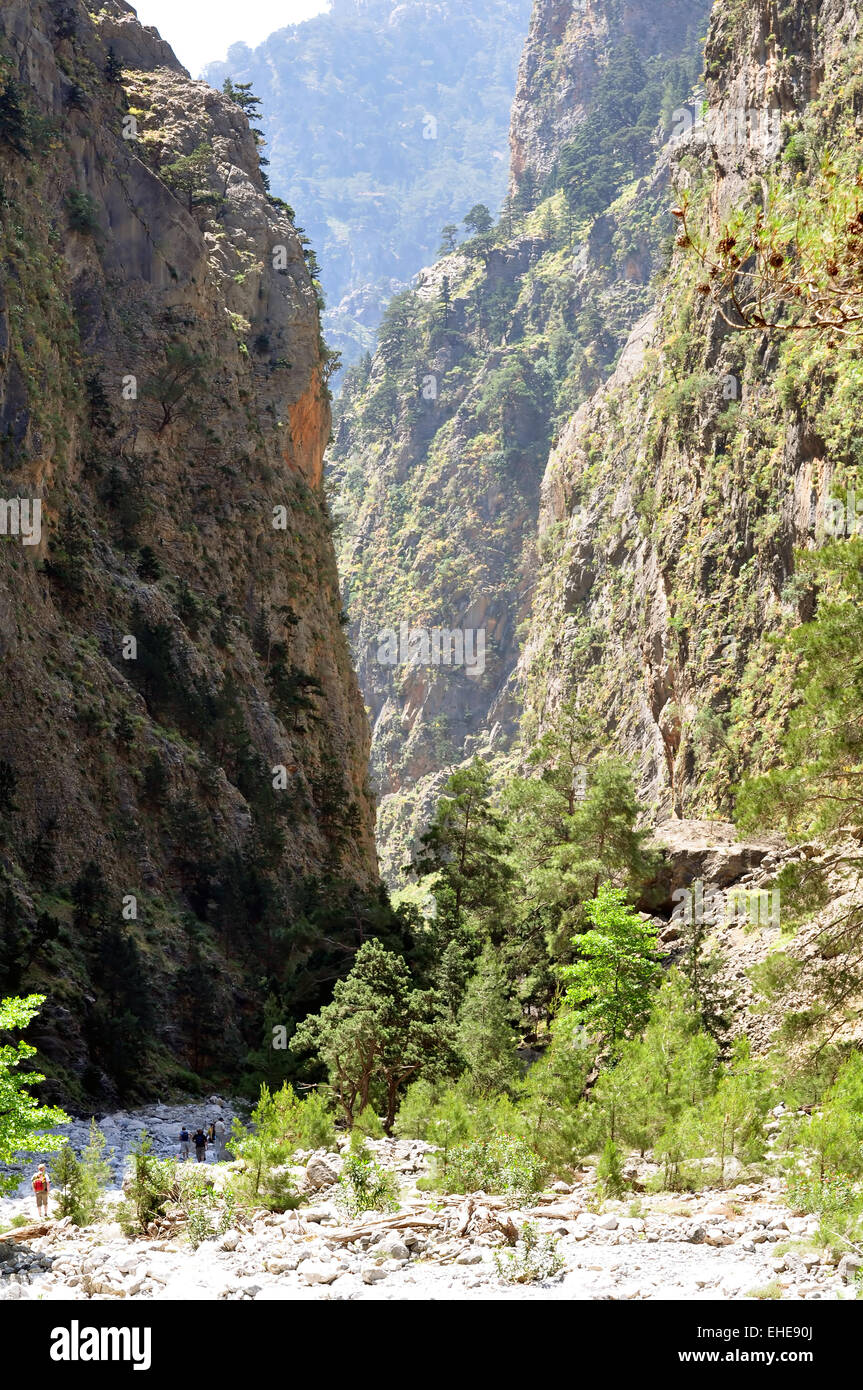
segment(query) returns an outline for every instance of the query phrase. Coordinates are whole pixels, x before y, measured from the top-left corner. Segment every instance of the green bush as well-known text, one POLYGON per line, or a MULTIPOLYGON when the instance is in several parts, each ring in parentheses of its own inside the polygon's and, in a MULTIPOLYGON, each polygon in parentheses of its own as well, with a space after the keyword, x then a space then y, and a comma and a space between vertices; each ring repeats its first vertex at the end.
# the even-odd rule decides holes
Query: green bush
POLYGON ((384 1130, 379 1117, 371 1104, 364 1108, 355 1121, 352 1133, 355 1133, 362 1137, 370 1139, 379 1139, 384 1137, 384 1130))
POLYGON ((153 1152, 149 1136, 144 1132, 132 1152, 132 1172, 124 1182, 124 1197, 118 1209, 118 1219, 125 1233, 131 1235, 145 1233, 150 1223, 163 1213, 169 1201, 177 1195, 174 1163, 170 1160, 160 1160, 153 1152))
POLYGON ((603 1196, 612 1199, 618 1199, 623 1196, 627 1186, 623 1172, 623 1158, 620 1148, 613 1140, 609 1139, 605 1145, 597 1169, 597 1184, 603 1196))
POLYGON ((524 1200, 531 1194, 541 1190, 545 1177, 544 1165, 534 1152, 520 1139, 504 1134, 488 1140, 474 1140, 454 1146, 449 1152, 446 1167, 441 1169, 437 1185, 448 1192, 463 1193, 482 1191, 488 1194, 510 1194, 517 1200, 524 1200))
POLYGON ((69 193, 66 200, 67 216, 70 229, 84 235, 93 235, 99 227, 95 200, 89 195, 76 190, 69 193))
POLYGON ((235 1222, 237 1211, 237 1201, 234 1191, 229 1186, 220 1197, 207 1171, 195 1165, 177 1164, 176 1175, 178 1194, 176 1204, 177 1211, 186 1217, 189 1240, 193 1248, 197 1248, 203 1241, 225 1233, 235 1222))
POLYGON ((514 1247, 505 1251, 495 1251, 494 1258, 499 1277, 508 1283, 521 1284, 541 1281, 551 1278, 563 1268, 565 1263, 558 1250, 558 1240, 548 1234, 541 1241, 536 1226, 530 1223, 525 1223, 518 1241, 514 1247))
POLYGON ((818 1215, 823 1218, 859 1211, 863 1203, 863 1199, 852 1181, 846 1176, 821 1179, 816 1176, 795 1171, 789 1177, 787 1183, 787 1198, 790 1207, 796 1211, 818 1215))
POLYGON ((252 1128, 248 1131, 238 1120, 234 1121, 229 1148, 243 1166, 231 1186, 241 1207, 263 1206, 280 1212, 298 1207, 300 1200, 289 1167, 293 1152, 300 1147, 322 1147, 334 1137, 332 1123, 319 1097, 301 1102, 291 1087, 286 1084, 274 1095, 266 1085, 262 1086, 259 1101, 252 1114, 252 1128))
POLYGON ((397 1180, 395 1174, 379 1165, 364 1145, 346 1156, 339 1182, 336 1203, 347 1217, 354 1220, 367 1211, 397 1212, 399 1205, 397 1180))

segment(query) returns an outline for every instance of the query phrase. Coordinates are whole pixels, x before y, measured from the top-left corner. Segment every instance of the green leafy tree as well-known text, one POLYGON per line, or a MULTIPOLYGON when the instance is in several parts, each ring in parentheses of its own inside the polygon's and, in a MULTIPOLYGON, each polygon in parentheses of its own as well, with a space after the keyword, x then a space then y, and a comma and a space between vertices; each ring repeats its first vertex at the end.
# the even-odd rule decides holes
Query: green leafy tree
POLYGON ((573 943, 580 958, 573 964, 560 969, 567 987, 566 1002, 577 1022, 583 1024, 613 1055, 625 1039, 639 1033, 647 1021, 660 970, 661 954, 657 946, 656 928, 644 920, 627 905, 625 892, 607 884, 600 887, 597 897, 587 904, 586 914, 593 927, 575 938, 573 943))
POLYGON ((330 1086, 350 1128, 377 1091, 382 1095, 386 1113, 384 1128, 391 1133, 401 1089, 422 1071, 435 1069, 447 1052, 440 1001, 434 991, 416 989, 404 959, 389 951, 376 939, 362 945, 347 979, 336 982, 332 1002, 302 1022, 290 1042, 293 1051, 313 1051, 327 1069, 330 1086))
MULTIPOLYGON (((65 1142, 64 1136, 46 1133, 52 1127, 69 1122, 69 1116, 60 1108, 41 1105, 30 1092, 32 1087, 45 1080, 44 1074, 37 1072, 18 1073, 22 1064, 35 1055, 36 1049, 23 1041, 0 1044, 0 1164, 14 1164, 23 1153, 59 1151, 65 1142)), ((11 997, 0 1000, 0 1036, 10 1031, 25 1028, 36 1015, 46 996, 33 994, 19 998, 11 997)), ((20 1175, 0 1178, 0 1193, 15 1191, 20 1180, 20 1175)))

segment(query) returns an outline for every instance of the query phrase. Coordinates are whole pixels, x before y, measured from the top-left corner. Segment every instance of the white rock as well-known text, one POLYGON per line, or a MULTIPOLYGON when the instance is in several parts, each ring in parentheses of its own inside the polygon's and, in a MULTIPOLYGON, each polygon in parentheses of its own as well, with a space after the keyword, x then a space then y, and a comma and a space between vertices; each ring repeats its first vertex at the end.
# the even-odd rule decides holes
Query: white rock
POLYGON ((315 1261, 305 1261, 299 1268, 300 1277, 309 1285, 324 1285, 333 1283, 341 1271, 335 1263, 327 1264, 315 1261))

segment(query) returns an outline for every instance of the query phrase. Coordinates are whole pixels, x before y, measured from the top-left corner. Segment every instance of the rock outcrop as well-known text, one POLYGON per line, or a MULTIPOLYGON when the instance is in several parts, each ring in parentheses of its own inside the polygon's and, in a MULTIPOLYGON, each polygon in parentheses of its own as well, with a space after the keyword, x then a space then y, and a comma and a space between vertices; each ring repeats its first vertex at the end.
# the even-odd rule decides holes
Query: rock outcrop
POLYGON ((33 1036, 59 1065, 63 1094, 75 1098, 167 1082, 176 1068, 230 1067, 261 1040, 261 1006, 268 990, 287 1009, 298 987, 309 1001, 345 962, 351 929, 322 950, 320 921, 377 884, 372 805, 366 783, 368 731, 342 631, 339 588, 320 473, 330 425, 316 292, 292 218, 262 185, 255 139, 240 107, 187 74, 155 30, 143 28, 123 0, 94 4, 7 0, 0 13, 0 430, 4 498, 25 500, 6 514, 0 593, 2 828, 2 993, 39 989, 51 997, 33 1036), (24 535, 31 508, 41 509, 41 526, 24 535))
MULTIPOLYGON (((852 484, 858 451, 847 405, 854 355, 838 352, 828 373, 817 368, 818 347, 733 331, 699 289, 700 267, 686 246, 675 253, 650 316, 636 327, 615 373, 572 417, 552 452, 543 482, 539 527, 547 560, 539 574, 520 673, 529 729, 542 728, 576 686, 601 710, 609 738, 639 765, 642 789, 657 818, 731 814, 734 788, 748 771, 771 765, 791 699, 792 660, 771 639, 813 611, 814 590, 796 571, 794 549, 817 546, 819 521, 835 485, 852 484)), ((693 107, 660 157, 679 191, 688 190, 697 208, 698 236, 715 236, 729 214, 773 194, 792 212, 824 142, 858 139, 853 92, 859 70, 859 15, 854 5, 813 0, 775 14, 767 5, 715 6, 705 56, 707 115, 693 107)), ((669 214, 664 231, 676 231, 669 214)))
POLYGON ((653 277, 661 268, 661 229, 667 221, 669 162, 657 158, 651 139, 634 155, 628 176, 606 169, 608 201, 600 217, 574 213, 552 171, 571 132, 588 116, 614 122, 605 93, 600 108, 592 103, 595 71, 614 61, 626 66, 631 98, 661 119, 661 93, 696 71, 694 30, 674 19, 650 22, 654 4, 630 4, 623 29, 601 5, 537 5, 526 49, 512 125, 515 184, 501 222, 421 273, 413 290, 393 301, 382 325, 380 347, 370 366, 350 375, 339 405, 330 462, 342 492, 340 565, 358 674, 373 725, 372 770, 380 801, 379 838, 384 873, 396 882, 449 770, 474 753, 505 752, 517 731, 520 712, 513 683, 539 567, 536 542, 541 480, 559 429, 610 373, 631 329, 651 306, 653 277), (419 648, 393 666, 381 659, 379 633, 409 627, 484 634, 484 669, 424 660, 419 648), (557 86, 566 121, 530 115, 542 112, 557 86), (583 89, 584 101, 573 105, 573 88, 583 89), (529 157, 532 179, 522 176, 529 157))

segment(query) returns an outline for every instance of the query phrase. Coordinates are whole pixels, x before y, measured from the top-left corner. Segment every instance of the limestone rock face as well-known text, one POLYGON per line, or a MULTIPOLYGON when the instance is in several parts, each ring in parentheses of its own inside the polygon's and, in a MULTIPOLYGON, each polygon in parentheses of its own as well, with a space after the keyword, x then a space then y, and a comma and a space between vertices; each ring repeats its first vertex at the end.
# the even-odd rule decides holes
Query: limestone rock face
POLYGON ((677 51, 689 26, 702 24, 704 7, 687 0, 672 0, 658 5, 649 0, 536 0, 520 65, 510 127, 511 187, 517 188, 527 170, 541 177, 549 173, 561 148, 588 113, 612 43, 631 39, 636 52, 643 56, 677 51))
POLYGON ((291 217, 262 184, 255 139, 239 106, 187 74, 160 37, 119 0, 54 7, 45 0, 6 0, 0 12, 0 78, 20 108, 0 137, 0 434, 3 496, 41 505, 40 534, 5 536, 0 583, 0 757, 14 788, 2 812, 6 994, 37 980, 51 998, 40 1025, 43 1045, 64 1055, 71 1086, 110 1091, 119 1070, 146 1076, 152 1047, 192 1070, 259 1045, 260 976, 288 992, 317 940, 307 913, 376 884, 372 805, 366 787, 368 731, 340 622, 340 596, 321 473, 330 420, 316 292, 291 217), (121 1016, 142 1048, 134 1063, 119 1059, 121 1016), (313 884, 330 883, 328 903, 313 884))
MULTIPOLYGON (((600 216, 582 219, 570 216, 562 189, 543 205, 543 185, 569 135, 592 114, 598 76, 633 37, 638 52, 653 63, 692 60, 691 30, 708 8, 681 5, 565 3, 535 5, 512 121, 514 199, 489 238, 476 237, 422 272, 414 289, 392 304, 370 369, 347 383, 338 407, 330 465, 342 491, 344 524, 339 558, 359 680, 373 724, 372 772, 380 803, 378 826, 383 872, 396 884, 450 770, 472 756, 505 755, 517 734, 520 712, 515 672, 523 646, 538 573, 537 530, 549 453, 572 414, 610 374, 634 324, 642 322, 653 297, 650 280, 661 268, 659 221, 666 217, 670 163, 650 150, 636 160, 630 185, 600 216), (482 671, 424 660, 419 649, 395 664, 380 659, 381 635, 404 624, 411 630, 483 631, 486 652, 482 671), (534 196, 523 198, 525 168, 534 174, 534 196)), ((594 579, 593 557, 588 546, 568 578, 567 605, 580 604, 594 579)), ((543 671, 542 681, 552 686, 558 673, 543 671)))
MULTIPOLYGON (((844 417, 842 373, 812 391, 804 368, 799 399, 788 393, 790 359, 780 335, 764 336, 757 353, 750 350, 699 290, 700 269, 685 247, 674 254, 649 313, 636 325, 611 377, 574 412, 551 453, 541 488, 540 547, 548 552, 538 576, 519 671, 530 728, 545 727, 574 688, 594 703, 619 749, 639 767, 642 793, 657 820, 733 813, 734 788, 748 771, 771 766, 791 700, 792 663, 770 639, 813 613, 814 592, 796 572, 795 549, 816 547, 818 520, 854 454, 831 423, 844 417)), ((657 158, 671 186, 695 199, 695 234, 716 237, 727 216, 772 185, 792 200, 794 144, 834 139, 839 115, 829 104, 860 28, 859 13, 843 0, 813 0, 783 12, 774 33, 769 8, 761 3, 713 7, 705 55, 707 114, 684 122, 657 158)), ((567 29, 574 51, 587 41, 601 7, 589 3, 567 29)), ((517 140, 521 162, 530 166, 537 137, 530 129, 517 140)), ((665 233, 678 231, 668 201, 665 233)))
POLYGON ((662 886, 665 900, 676 889, 687 887, 699 880, 718 889, 726 889, 760 867, 768 859, 784 847, 784 838, 779 835, 764 836, 758 841, 742 841, 734 825, 717 821, 687 820, 669 820, 656 825, 650 843, 661 852, 663 863, 657 877, 656 887, 662 886))

